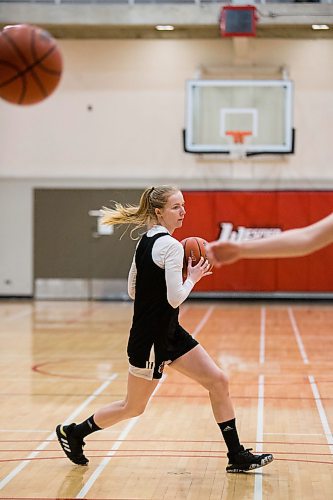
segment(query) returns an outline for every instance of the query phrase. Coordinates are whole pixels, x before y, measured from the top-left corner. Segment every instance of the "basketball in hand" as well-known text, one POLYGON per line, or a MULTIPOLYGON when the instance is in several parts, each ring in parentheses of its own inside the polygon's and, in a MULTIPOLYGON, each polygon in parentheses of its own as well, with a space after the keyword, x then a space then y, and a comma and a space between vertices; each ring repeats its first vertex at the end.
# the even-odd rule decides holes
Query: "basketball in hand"
MULTIPOLYGON (((206 249, 207 241, 200 237, 188 237, 181 241, 184 249, 183 275, 185 280, 187 273, 188 260, 191 256, 193 266, 197 264, 202 256, 206 260, 207 258, 206 253, 206 249)), ((208 269, 211 270, 212 266, 208 269)))
POLYGON ((35 26, 24 24, 6 26, 0 33, 0 97, 9 102, 21 105, 26 105, 38 103, 53 93, 60 80, 62 72, 62 57, 58 46, 55 40, 47 31, 35 26))

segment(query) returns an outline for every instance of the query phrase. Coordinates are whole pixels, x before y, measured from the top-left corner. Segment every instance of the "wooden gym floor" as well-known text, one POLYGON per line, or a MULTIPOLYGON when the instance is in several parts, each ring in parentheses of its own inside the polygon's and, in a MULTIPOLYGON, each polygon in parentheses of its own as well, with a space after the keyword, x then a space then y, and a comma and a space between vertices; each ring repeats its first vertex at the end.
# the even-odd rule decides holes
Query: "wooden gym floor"
POLYGON ((1 374, 0 391, 0 499, 105 499, 130 500, 167 499, 180 500, 255 499, 333 500, 333 330, 333 307, 326 303, 241 303, 188 301, 181 309, 181 323, 192 332, 230 377, 241 440, 248 447, 275 453, 275 462, 257 472, 244 474, 225 474, 226 449, 214 420, 205 390, 168 368, 144 415, 88 437, 86 451, 90 459, 89 467, 76 466, 65 458, 55 439, 54 428, 60 422, 81 420, 91 415, 97 407, 123 397, 127 378, 126 344, 132 311, 131 303, 93 302, 68 302, 0 301, 1 374))

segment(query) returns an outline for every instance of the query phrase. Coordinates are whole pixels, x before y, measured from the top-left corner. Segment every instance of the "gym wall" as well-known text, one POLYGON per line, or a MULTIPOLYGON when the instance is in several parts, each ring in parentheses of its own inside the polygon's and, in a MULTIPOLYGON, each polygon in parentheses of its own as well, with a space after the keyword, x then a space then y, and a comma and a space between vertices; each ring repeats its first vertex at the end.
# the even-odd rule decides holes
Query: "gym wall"
MULTIPOLYGON (((33 295, 35 278, 34 255, 39 253, 34 240, 34 189, 101 189, 140 190, 149 185, 160 183, 174 183, 186 190, 263 190, 272 189, 333 190, 333 176, 329 124, 333 119, 333 73, 332 68, 333 42, 329 40, 250 40, 245 59, 239 56, 232 40, 59 40, 64 58, 64 74, 58 90, 46 101, 36 106, 20 107, 0 101, 0 226, 1 235, 0 295, 33 295), (295 86, 294 105, 294 123, 296 130, 296 154, 286 157, 254 157, 244 162, 236 162, 212 156, 208 158, 184 153, 182 141, 185 104, 185 80, 199 75, 200 66, 212 77, 230 77, 230 71, 238 78, 240 69, 252 66, 268 71, 270 78, 280 78, 280 67, 285 65, 295 86)), ((253 71, 253 79, 261 75, 253 71)))

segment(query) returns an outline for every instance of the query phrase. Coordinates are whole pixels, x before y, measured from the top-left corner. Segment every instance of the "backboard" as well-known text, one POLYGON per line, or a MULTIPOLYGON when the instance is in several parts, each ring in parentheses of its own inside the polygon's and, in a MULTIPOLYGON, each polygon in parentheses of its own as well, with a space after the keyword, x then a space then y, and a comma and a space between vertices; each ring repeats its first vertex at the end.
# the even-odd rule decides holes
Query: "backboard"
POLYGON ((186 110, 185 151, 193 153, 222 153, 226 154, 241 153, 243 157, 257 154, 291 154, 294 149, 294 134, 292 122, 292 82, 288 80, 189 80, 187 84, 186 93, 187 105, 186 110))

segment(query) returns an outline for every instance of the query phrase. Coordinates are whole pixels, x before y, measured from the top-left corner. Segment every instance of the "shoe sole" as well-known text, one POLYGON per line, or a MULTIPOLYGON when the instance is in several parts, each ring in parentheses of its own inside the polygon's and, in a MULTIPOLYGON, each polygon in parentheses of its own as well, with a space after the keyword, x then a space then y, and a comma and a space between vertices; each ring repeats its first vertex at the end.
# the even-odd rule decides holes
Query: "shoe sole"
MULTIPOLYGON (((261 464, 251 464, 246 468, 235 468, 235 466, 230 466, 230 468, 226 467, 226 471, 229 473, 243 473, 251 471, 265 466, 272 462, 274 459, 272 455, 269 456, 261 460, 261 464)), ((243 466, 246 467, 246 465, 243 466)))
POLYGON ((70 456, 72 453, 70 449, 67 436, 62 428, 62 425, 58 425, 56 428, 56 433, 58 441, 62 449, 66 455, 68 459, 77 465, 85 466, 87 465, 89 461, 83 454, 81 458, 77 459, 73 458, 75 457, 70 456))

